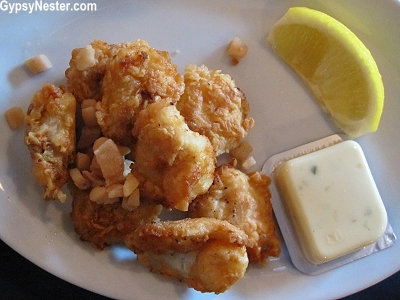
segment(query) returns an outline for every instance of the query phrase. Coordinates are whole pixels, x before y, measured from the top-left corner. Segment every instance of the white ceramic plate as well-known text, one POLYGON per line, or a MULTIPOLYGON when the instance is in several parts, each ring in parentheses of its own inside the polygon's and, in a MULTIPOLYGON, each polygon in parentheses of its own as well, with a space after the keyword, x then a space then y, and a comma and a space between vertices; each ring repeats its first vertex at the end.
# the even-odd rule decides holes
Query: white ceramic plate
MULTIPOLYGON (((21 12, 17 14, 0 11, 0 55, 2 62, 0 67, 1 113, 12 106, 27 107, 33 93, 46 82, 65 83, 64 72, 68 65, 71 49, 85 45, 97 38, 113 43, 145 39, 154 47, 170 51, 181 72, 188 63, 205 64, 212 69, 219 69, 231 74, 248 98, 256 124, 248 137, 255 149, 253 154, 259 170, 265 160, 274 154, 334 133, 335 129, 294 74, 274 55, 264 39, 268 31, 290 6, 306 6, 324 11, 346 24, 361 38, 374 55, 383 77, 386 94, 385 106, 379 130, 358 140, 364 150, 387 209, 390 221, 395 232, 400 232, 400 162, 398 155, 400 148, 400 104, 398 100, 400 61, 398 50, 400 46, 400 5, 398 1, 352 0, 322 1, 239 0, 153 1, 98 1, 96 12, 21 12), (238 35, 249 47, 248 55, 235 67, 231 66, 225 52, 228 41, 238 35), (42 53, 47 54, 54 67, 41 75, 31 76, 22 65, 24 60, 42 53)), ((399 244, 353 263, 318 276, 303 275, 292 266, 284 245, 280 259, 270 261, 267 267, 251 266, 245 276, 228 291, 220 296, 198 293, 182 284, 151 273, 135 261, 133 256, 122 249, 111 249, 100 252, 79 241, 73 230, 69 218, 69 204, 63 205, 57 202, 46 203, 41 200, 42 191, 30 177, 30 157, 22 141, 23 130, 11 131, 3 118, 0 118, 2 139, 0 155, 0 238, 21 254, 42 268, 66 280, 89 290, 115 298, 170 299, 262 299, 338 298, 365 288, 400 270, 399 244)))

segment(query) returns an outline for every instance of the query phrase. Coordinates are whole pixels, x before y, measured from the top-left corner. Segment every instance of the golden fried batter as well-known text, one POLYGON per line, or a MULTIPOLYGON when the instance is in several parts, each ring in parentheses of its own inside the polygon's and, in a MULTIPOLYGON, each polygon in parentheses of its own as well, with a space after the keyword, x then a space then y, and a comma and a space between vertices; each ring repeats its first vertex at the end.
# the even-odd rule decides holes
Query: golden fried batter
POLYGON ((223 293, 244 275, 249 262, 264 263, 267 257, 280 255, 279 241, 276 236, 269 191, 270 178, 257 172, 246 175, 230 165, 222 165, 216 169, 216 156, 236 148, 254 125, 254 120, 249 117, 249 105, 246 98, 229 75, 200 66, 190 65, 186 67, 184 76, 178 73, 176 65, 172 64, 169 53, 152 48, 143 40, 118 44, 109 44, 100 40, 95 40, 87 46, 73 50, 68 68, 65 72, 68 90, 48 84, 33 96, 26 119, 25 142, 29 149, 33 160, 33 175, 45 189, 44 198, 65 200, 66 196, 60 190, 69 179, 68 188, 72 196, 72 209, 70 215, 75 230, 81 239, 100 249, 114 243, 124 242, 128 248, 135 252, 139 261, 162 275, 183 281, 190 287, 202 292, 223 293), (176 221, 160 221, 159 216, 164 208, 188 211, 189 218, 176 221), (74 162, 76 131, 81 135, 80 153, 69 174, 67 166, 74 162), (76 102, 82 104, 82 109, 78 111, 78 123, 82 121, 83 128, 76 128, 76 102))
POLYGON ((217 155, 227 152, 238 146, 241 141, 253 126, 254 120, 248 116, 249 110, 249 106, 244 94, 238 89, 230 76, 219 71, 212 71, 203 65, 199 67, 194 65, 190 65, 185 68, 184 80, 185 84, 185 91, 177 105, 178 109, 184 117, 190 129, 208 137, 217 155))
POLYGON ((139 111, 145 107, 150 103, 157 101, 162 98, 168 98, 168 100, 174 103, 178 101, 184 89, 183 77, 177 71, 177 67, 171 63, 168 52, 157 50, 151 47, 144 40, 139 40, 127 47, 119 49, 116 55, 109 61, 102 84, 103 88, 103 96, 101 101, 96 104, 97 113, 96 114, 98 122, 102 129, 104 135, 112 139, 119 144, 124 145, 129 145, 132 141, 131 131, 136 118, 139 111))
POLYGON ((99 204, 89 200, 89 190, 80 190, 70 183, 68 186, 73 198, 72 205, 72 210, 70 214, 75 230, 79 235, 81 240, 89 242, 96 247, 101 249, 110 244, 123 241, 126 235, 135 231, 141 224, 156 221, 162 210, 162 206, 154 204, 142 204, 132 211, 127 210, 121 207, 121 201, 110 204, 99 204))
POLYGON ((247 246, 247 250, 250 262, 264 263, 268 256, 278 256, 280 252, 279 240, 275 234, 275 222, 273 218, 272 206, 270 200, 270 194, 269 190, 270 178, 263 174, 256 172, 247 175, 227 164, 218 167, 215 172, 214 181, 208 192, 196 198, 191 204, 189 208, 189 216, 194 218, 199 217, 212 217, 223 220, 226 220, 240 228, 248 235, 249 239, 247 246))
POLYGON ((43 88, 34 95, 27 112, 25 134, 24 140, 30 152, 33 162, 33 176, 45 190, 44 197, 47 200, 58 198, 63 203, 67 196, 61 192, 61 188, 68 180, 69 176, 67 168, 69 164, 73 162, 75 151, 75 129, 76 125, 75 118, 76 101, 73 95, 67 92, 63 86, 57 87, 47 83, 43 88))
POLYGON ((189 203, 197 196, 207 191, 212 182, 216 159, 211 144, 206 137, 190 130, 173 103, 162 100, 151 104, 145 109, 141 111, 135 124, 133 132, 137 139, 135 153, 135 162, 133 166, 133 171, 142 182, 140 189, 141 195, 157 200, 167 208, 175 208, 183 211, 187 211, 189 203))
POLYGON ((67 79, 67 86, 69 91, 74 94, 78 102, 81 102, 85 99, 94 99, 98 101, 101 100, 102 94, 102 90, 101 83, 105 73, 107 64, 112 57, 116 55, 117 51, 123 46, 129 46, 129 43, 123 44, 109 44, 100 40, 94 40, 90 45, 94 51, 94 65, 83 69, 80 66, 79 61, 79 57, 85 48, 77 48, 73 50, 71 59, 69 63, 70 67, 64 72, 67 79))
POLYGON ((197 218, 174 221, 165 221, 146 224, 140 227, 133 233, 128 235, 125 240, 126 245, 137 254, 140 262, 165 276, 179 279, 195 289, 202 292, 222 293, 228 289, 238 280, 243 277, 248 265, 248 260, 245 245, 248 238, 243 231, 227 222, 211 218, 197 218))

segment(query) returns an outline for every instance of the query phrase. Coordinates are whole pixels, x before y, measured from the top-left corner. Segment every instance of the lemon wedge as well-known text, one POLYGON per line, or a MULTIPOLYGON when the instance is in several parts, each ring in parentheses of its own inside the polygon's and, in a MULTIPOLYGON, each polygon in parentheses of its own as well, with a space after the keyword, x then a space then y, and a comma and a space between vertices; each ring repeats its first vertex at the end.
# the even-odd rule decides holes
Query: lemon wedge
POLYGON ((275 23, 268 35, 267 39, 279 57, 297 72, 315 96, 324 111, 330 115, 338 127, 351 138, 356 138, 364 134, 376 131, 380 122, 384 101, 384 90, 381 76, 377 66, 370 52, 354 33, 350 31, 347 27, 335 19, 319 11, 303 7, 294 7, 289 9, 281 19, 275 23))

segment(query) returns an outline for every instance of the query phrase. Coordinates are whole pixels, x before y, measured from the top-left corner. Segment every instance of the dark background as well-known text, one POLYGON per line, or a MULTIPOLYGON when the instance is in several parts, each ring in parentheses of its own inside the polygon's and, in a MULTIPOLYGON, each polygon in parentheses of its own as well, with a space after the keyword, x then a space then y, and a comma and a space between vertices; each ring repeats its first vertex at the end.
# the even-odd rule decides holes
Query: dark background
MULTIPOLYGON (((105 300, 109 298, 95 294, 80 288, 58 278, 43 270, 21 256, 0 240, 0 299, 22 299, 26 300, 35 299, 51 300, 56 299, 82 299, 105 300)), ((347 300, 370 299, 400 299, 400 271, 387 279, 367 289, 343 299, 347 300)))

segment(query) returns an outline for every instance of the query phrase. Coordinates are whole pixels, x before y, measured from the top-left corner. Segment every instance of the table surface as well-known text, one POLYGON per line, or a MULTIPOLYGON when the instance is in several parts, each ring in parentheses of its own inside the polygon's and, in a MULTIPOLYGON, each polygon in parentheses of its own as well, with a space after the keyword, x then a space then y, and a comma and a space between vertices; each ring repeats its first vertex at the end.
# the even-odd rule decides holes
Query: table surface
MULTIPOLYGON (((75 299, 82 299, 105 300, 109 298, 93 293, 73 285, 65 281, 54 276, 35 265, 20 255, 0 240, 0 283, 1 299, 75 299)), ((343 298, 343 300, 372 299, 388 299, 395 299, 400 297, 400 271, 385 280, 367 289, 353 295, 343 298)))

